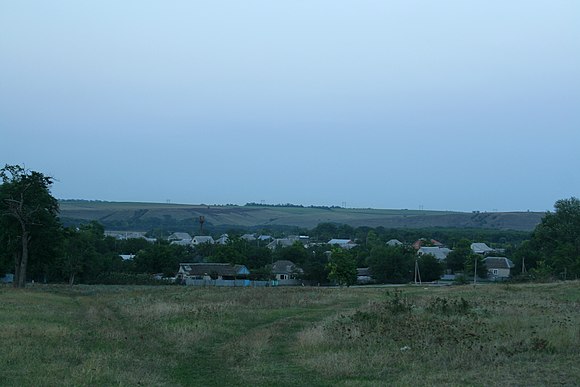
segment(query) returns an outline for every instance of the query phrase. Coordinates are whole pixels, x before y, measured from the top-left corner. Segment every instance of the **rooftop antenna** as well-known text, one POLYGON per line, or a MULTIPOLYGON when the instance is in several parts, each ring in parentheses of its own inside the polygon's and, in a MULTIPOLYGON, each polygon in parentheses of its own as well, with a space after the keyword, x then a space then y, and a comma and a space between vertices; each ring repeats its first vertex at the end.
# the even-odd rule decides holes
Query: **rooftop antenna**
POLYGON ((205 217, 204 216, 200 216, 199 218, 200 228, 200 235, 203 235, 203 225, 205 221, 205 217))

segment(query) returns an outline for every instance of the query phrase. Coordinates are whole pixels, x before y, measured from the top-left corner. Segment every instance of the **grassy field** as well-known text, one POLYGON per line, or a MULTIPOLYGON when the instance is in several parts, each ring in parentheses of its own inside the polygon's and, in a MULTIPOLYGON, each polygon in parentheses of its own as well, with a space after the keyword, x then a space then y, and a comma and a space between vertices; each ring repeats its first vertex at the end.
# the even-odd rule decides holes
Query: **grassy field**
POLYGON ((23 291, 0 286, 0 386, 108 385, 201 386, 301 386, 460 385, 579 385, 580 374, 580 282, 527 285, 490 285, 453 287, 347 288, 277 288, 243 289, 178 287, 36 286, 23 291))
POLYGON ((256 227, 287 226, 312 228, 320 223, 329 222, 341 224, 348 224, 355 227, 360 226, 395 228, 405 228, 450 227, 506 229, 530 231, 539 223, 544 213, 526 212, 468 213, 461 212, 394 209, 323 208, 259 206, 216 206, 148 203, 93 202, 87 201, 62 201, 60 205, 62 217, 70 221, 85 221, 96 220, 110 227, 121 224, 126 224, 136 230, 141 227, 148 231, 153 225, 159 226, 168 222, 176 227, 180 225, 186 229, 195 227, 200 216, 204 216, 208 225, 216 227, 256 227))

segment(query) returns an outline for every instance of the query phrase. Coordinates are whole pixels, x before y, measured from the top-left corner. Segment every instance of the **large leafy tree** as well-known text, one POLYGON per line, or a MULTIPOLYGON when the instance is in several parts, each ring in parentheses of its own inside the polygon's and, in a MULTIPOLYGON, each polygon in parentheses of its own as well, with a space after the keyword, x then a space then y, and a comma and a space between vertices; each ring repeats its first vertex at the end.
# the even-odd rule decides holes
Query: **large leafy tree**
POLYGON ((533 268, 534 261, 541 262, 551 268, 554 275, 569 278, 580 277, 580 199, 573 197, 572 198, 559 200, 554 205, 556 211, 547 213, 534 231, 531 238, 530 243, 524 246, 528 249, 534 251, 526 262, 527 268, 533 268))
POLYGON ((482 256, 478 254, 473 254, 469 257, 468 257, 465 263, 465 273, 467 276, 476 275, 480 278, 486 278, 488 274, 488 271, 482 256))
POLYGON ((279 247, 274 250, 273 255, 273 260, 289 260, 298 265, 302 265, 308 260, 309 256, 308 252, 305 248, 303 244, 299 242, 294 242, 291 246, 283 247, 279 247))
POLYGON ((37 248, 31 250, 31 243, 35 238, 46 237, 53 233, 57 233, 60 228, 58 218, 58 201, 50 194, 50 188, 53 182, 52 178, 36 171, 30 171, 18 165, 7 165, 0 170, 0 176, 2 183, 0 187, 0 240, 5 254, 12 255, 14 260, 15 276, 14 287, 25 287, 26 283, 29 258, 42 255, 38 243, 34 244, 37 248))
POLYGON ((64 241, 62 251, 56 265, 63 277, 66 277, 70 285, 74 285, 77 275, 83 283, 92 280, 98 276, 103 271, 110 271, 112 267, 109 263, 110 257, 115 256, 120 259, 118 255, 112 252, 106 244, 106 240, 103 226, 95 221, 93 221, 86 225, 82 225, 75 229, 64 229, 64 241))
POLYGON ((471 241, 464 238, 457 242, 454 247, 452 251, 448 254, 445 261, 446 267, 448 269, 453 273, 462 272, 465 270, 465 266, 467 262, 471 262, 474 258, 474 254, 471 248, 471 241))
POLYGON ((146 273, 150 274, 161 273, 165 276, 170 276, 175 275, 181 262, 186 262, 191 261, 187 248, 183 246, 165 243, 151 245, 148 249, 138 252, 134 259, 135 271, 138 273, 146 273))
POLYGON ((418 263, 422 280, 428 282, 437 280, 440 278, 444 271, 443 263, 438 260, 434 255, 430 254, 422 254, 418 259, 418 263))
POLYGON ((404 283, 410 280, 416 256, 414 250, 404 246, 380 246, 372 249, 368 259, 369 269, 378 282, 404 283))
POLYGON ((328 279, 342 286, 344 285, 349 286, 355 284, 357 279, 356 262, 355 258, 348 251, 341 248, 333 248, 327 265, 329 273, 328 275, 328 279))

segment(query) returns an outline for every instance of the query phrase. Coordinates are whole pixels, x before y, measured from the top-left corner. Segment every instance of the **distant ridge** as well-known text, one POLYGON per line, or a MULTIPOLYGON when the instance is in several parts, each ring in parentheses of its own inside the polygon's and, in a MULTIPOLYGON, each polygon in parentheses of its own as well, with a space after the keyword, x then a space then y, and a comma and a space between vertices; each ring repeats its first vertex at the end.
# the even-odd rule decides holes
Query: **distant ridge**
POLYGON ((288 205, 247 205, 243 206, 229 205, 193 205, 164 203, 112 202, 76 200, 60 200, 60 213, 65 225, 96 220, 102 223, 109 229, 123 229, 128 227, 134 230, 146 230, 158 227, 170 227, 177 228, 181 225, 190 227, 196 223, 200 216, 204 216, 207 225, 218 227, 235 227, 246 228, 288 226, 306 228, 312 228, 321 223, 327 222, 341 224, 346 224, 356 227, 363 226, 393 228, 424 228, 433 227, 476 228, 527 231, 532 231, 545 214, 541 212, 476 212, 472 213, 424 210, 363 209, 315 206, 307 207, 288 205))

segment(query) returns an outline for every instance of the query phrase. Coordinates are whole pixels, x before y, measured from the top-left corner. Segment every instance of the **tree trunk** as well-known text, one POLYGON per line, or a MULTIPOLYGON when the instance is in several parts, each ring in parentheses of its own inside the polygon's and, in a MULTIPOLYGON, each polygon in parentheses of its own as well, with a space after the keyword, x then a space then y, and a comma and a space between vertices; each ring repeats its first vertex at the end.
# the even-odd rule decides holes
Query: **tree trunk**
POLYGON ((20 261, 19 271, 19 275, 17 279, 19 288, 25 288, 26 284, 26 279, 27 265, 29 253, 28 246, 31 238, 29 231, 24 231, 22 237, 22 255, 20 261))
POLYGON ((73 272, 70 277, 69 280, 69 285, 72 286, 73 286, 75 277, 75 273, 73 272))
POLYGON ((14 260, 15 264, 14 269, 15 270, 13 280, 13 287, 18 288, 19 283, 18 281, 20 274, 21 254, 20 252, 15 252, 14 255, 14 260))

